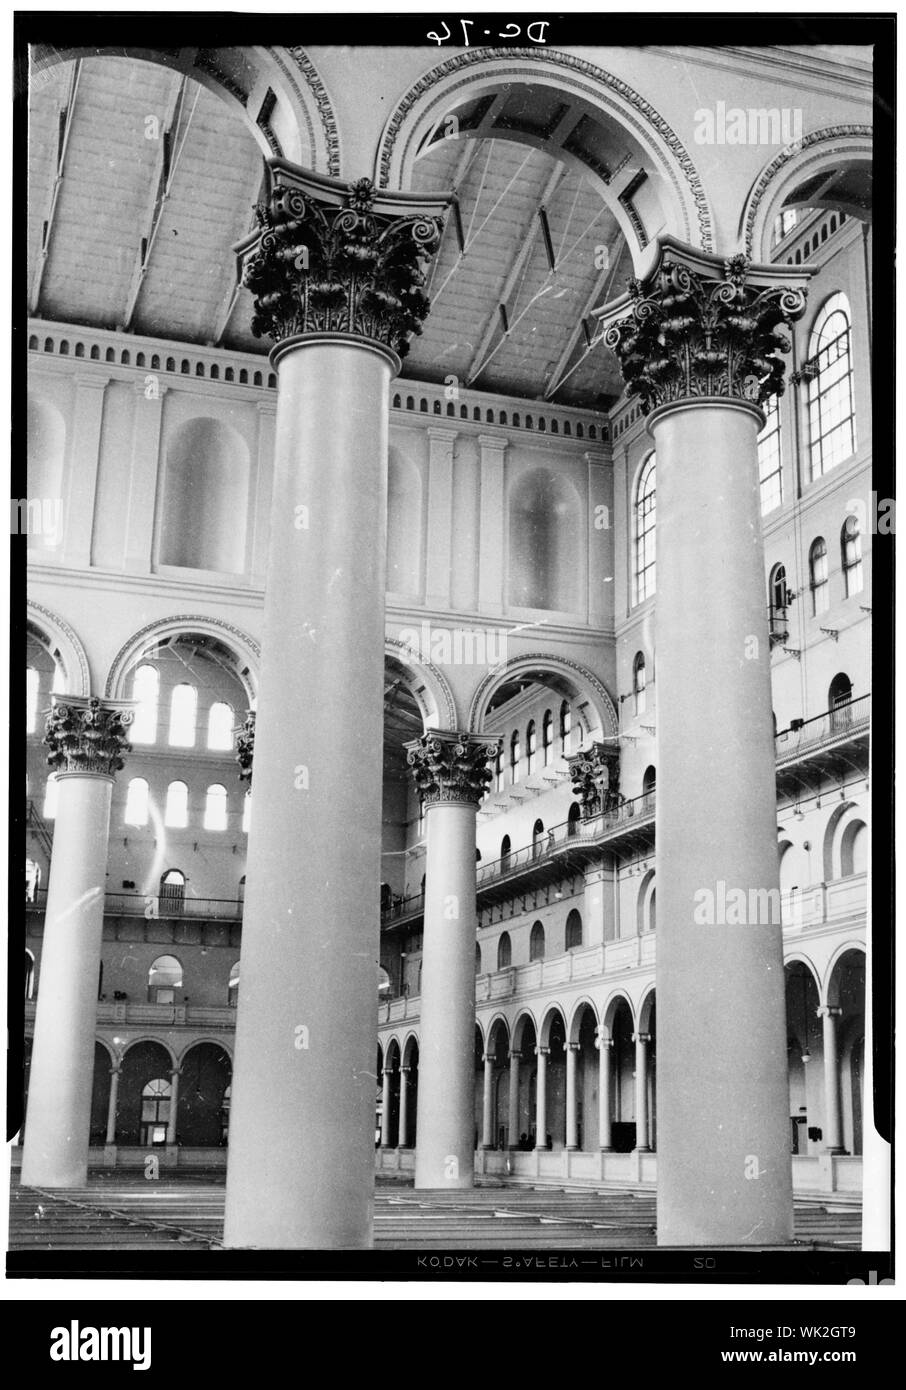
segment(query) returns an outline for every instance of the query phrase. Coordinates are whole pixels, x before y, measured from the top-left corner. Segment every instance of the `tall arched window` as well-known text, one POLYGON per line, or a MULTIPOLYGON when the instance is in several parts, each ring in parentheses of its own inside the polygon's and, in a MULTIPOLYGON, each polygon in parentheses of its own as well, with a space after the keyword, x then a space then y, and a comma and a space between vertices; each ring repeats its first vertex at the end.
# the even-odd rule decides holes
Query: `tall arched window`
POLYGON ((214 831, 222 831, 227 829, 227 807, 228 803, 226 787, 220 784, 214 784, 207 787, 203 828, 214 831))
POLYGON ((785 565, 779 562, 771 569, 769 581, 769 624, 770 638, 774 641, 785 639, 788 635, 787 613, 788 599, 787 579, 785 565))
POLYGON ((40 679, 38 670, 28 666, 26 673, 26 695, 27 733, 32 733, 36 731, 37 723, 37 711, 40 679))
POLYGON ((197 704, 197 689, 188 683, 180 683, 174 687, 171 698, 170 719, 168 741, 171 746, 195 747, 195 727, 197 704))
POLYGON ((250 829, 251 813, 251 790, 245 794, 243 800, 242 827, 242 832, 248 834, 250 829))
POLYGON ((543 755, 543 762, 544 766, 550 765, 552 759, 553 731, 553 718, 551 710, 546 710, 543 717, 542 733, 543 755))
POLYGON ((656 788, 656 770, 654 766, 649 766, 644 772, 642 784, 642 793, 644 797, 651 798, 656 788))
POLYGON ((25 953, 25 969, 24 996, 26 1000, 32 999, 34 994, 34 980, 35 962, 33 954, 26 948, 25 953))
POLYGON ((543 960, 545 955, 545 934, 543 925, 540 921, 536 921, 532 927, 530 937, 530 961, 543 960))
POLYGON ((510 836, 506 835, 502 838, 500 853, 500 866, 502 872, 508 869, 510 860, 511 846, 510 836))
POLYGON ((211 750, 231 750, 233 746, 234 711, 230 705, 223 702, 215 702, 210 708, 208 720, 207 739, 207 747, 211 750))
POLYGON ((865 823, 859 820, 853 820, 846 826, 841 839, 840 852, 841 876, 846 877, 866 872, 867 868, 868 832, 865 823))
POLYGON ((541 820, 537 819, 534 824, 532 834, 532 850, 533 858, 540 856, 544 847, 544 826, 541 820))
POLYGON ((526 767, 527 775, 531 776, 535 770, 536 748, 536 729, 535 720, 529 722, 526 733, 526 767))
POLYGON ((565 941, 566 950, 575 949, 582 946, 583 936, 582 919, 578 910, 572 909, 567 917, 565 941))
POLYGON ((861 537, 857 517, 848 514, 841 531, 841 552, 845 591, 845 596, 848 598, 862 591, 863 587, 861 537))
POLYGON ((124 819, 126 825, 143 826, 148 823, 149 789, 149 783, 144 778, 134 778, 129 781, 124 819))
POLYGON ((655 546, 656 498, 656 457, 653 452, 644 464, 637 482, 634 509, 634 603, 639 604, 654 594, 656 587, 655 546))
POLYGON ((25 863, 25 880, 26 902, 32 902, 36 901, 41 879, 41 867, 37 862, 27 857, 25 863))
POLYGON ((564 700, 561 704, 559 714, 559 729, 560 747, 561 755, 564 756, 568 753, 569 737, 571 729, 571 709, 568 701, 564 700))
POLYGON ((159 688, 159 673, 156 667, 146 664, 137 667, 133 680, 132 697, 136 703, 135 716, 130 731, 130 737, 132 744, 153 745, 157 739, 159 688))
POLYGON ((809 574, 813 616, 817 616, 826 611, 829 605, 829 593, 827 547, 823 537, 818 537, 812 543, 809 553, 809 574))
POLYGON ((758 456, 761 510, 763 516, 777 507, 782 503, 782 466, 779 399, 775 394, 764 406, 765 424, 758 437, 758 456))
POLYGON ((238 996, 240 976, 240 962, 236 961, 231 968, 228 985, 228 1005, 231 1007, 236 1007, 238 1003, 238 996))
POLYGON ((497 956, 497 969, 500 970, 510 967, 512 958, 511 940, 508 932, 504 931, 501 935, 498 941, 497 956))
POLYGON ((578 834, 578 829, 581 819, 581 805, 577 802, 573 802, 570 806, 567 819, 568 821, 567 831, 568 837, 572 838, 578 834))
POLYGON ((520 748, 520 742, 518 730, 515 730, 512 735, 510 745, 510 754, 511 784, 515 785, 519 780, 520 748))
POLYGON ((809 358, 813 372, 808 389, 811 472, 812 482, 834 466, 852 455, 856 448, 851 341, 851 315, 846 295, 837 292, 827 300, 818 315, 809 341, 809 358))
POLYGON ((188 823, 188 785, 181 781, 174 781, 169 784, 166 798, 164 822, 166 826, 174 828, 185 828, 188 823))
POLYGON ((637 716, 645 713, 646 707, 646 666, 644 653, 637 652, 633 665, 633 681, 634 709, 637 716))
POLYGON ((155 959, 150 967, 148 981, 149 1001, 153 1003, 174 1004, 177 991, 183 987, 183 973, 180 961, 173 955, 164 955, 155 959))
POLYGON ((504 753, 502 743, 498 748, 495 759, 495 789, 498 793, 503 790, 504 782, 504 753))
POLYGON ((58 795, 58 783, 55 774, 49 774, 45 784, 45 793, 42 810, 42 814, 45 819, 54 819, 57 811, 58 795))

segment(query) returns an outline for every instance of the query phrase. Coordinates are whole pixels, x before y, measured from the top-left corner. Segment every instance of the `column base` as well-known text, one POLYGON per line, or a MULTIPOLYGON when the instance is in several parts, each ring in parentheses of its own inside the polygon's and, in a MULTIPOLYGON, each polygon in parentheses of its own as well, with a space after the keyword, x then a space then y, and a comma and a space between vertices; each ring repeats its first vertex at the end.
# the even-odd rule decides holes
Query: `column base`
POLYGON ((578 1151, 580 1147, 578 1144, 566 1144, 565 1149, 567 1152, 578 1151))
POLYGON ((599 1152, 603 1154, 603 1153, 607 1153, 614 1152, 614 1148, 610 1145, 605 1146, 599 1146, 599 1152))
POLYGON ((652 1148, 648 1145, 638 1145, 634 1148, 633 1152, 640 1153, 649 1153, 653 1152, 652 1148))
POLYGON ((828 1146, 822 1151, 829 1156, 838 1156, 845 1155, 849 1152, 842 1146, 828 1146))

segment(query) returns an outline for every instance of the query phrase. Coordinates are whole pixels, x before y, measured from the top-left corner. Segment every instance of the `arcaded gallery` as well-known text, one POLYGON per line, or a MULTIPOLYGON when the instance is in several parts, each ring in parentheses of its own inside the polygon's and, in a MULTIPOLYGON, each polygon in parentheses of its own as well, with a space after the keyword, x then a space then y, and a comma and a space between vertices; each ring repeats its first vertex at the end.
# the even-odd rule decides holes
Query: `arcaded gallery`
POLYGON ((859 1245, 866 1110, 866 973, 872 545, 880 542, 871 471, 872 52, 854 47, 563 47, 537 42, 359 47, 178 47, 165 48, 32 47, 29 87, 27 484, 18 508, 28 535, 24 1121, 13 1146, 14 1212, 91 1210, 114 1243, 122 1213, 186 1230, 228 1248, 343 1250, 419 1240, 418 1218, 466 1222, 472 1246, 496 1242, 503 1198, 514 1230, 552 1220, 629 1245, 790 1247, 810 1232, 859 1245))

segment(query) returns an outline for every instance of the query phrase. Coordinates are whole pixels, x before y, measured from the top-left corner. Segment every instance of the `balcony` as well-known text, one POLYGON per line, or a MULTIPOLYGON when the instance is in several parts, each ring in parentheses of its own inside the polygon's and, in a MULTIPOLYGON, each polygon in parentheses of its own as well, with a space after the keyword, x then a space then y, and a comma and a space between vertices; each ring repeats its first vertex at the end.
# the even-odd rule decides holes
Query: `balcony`
MULTIPOLYGON (((236 1021, 236 1007, 227 1005, 200 1005, 188 1003, 176 1004, 160 1004, 141 1001, 101 1000, 97 1003, 96 1020, 99 1025, 113 1025, 117 1024, 153 1026, 160 1028, 176 1027, 217 1028, 234 1030, 236 1021)), ((34 1023, 36 999, 25 1001, 25 1023, 34 1023)))
MULTIPOLYGON (((104 917, 138 917, 150 920, 238 923, 242 921, 243 901, 234 899, 200 898, 190 897, 178 899, 131 892, 106 893, 104 903, 104 917)), ((44 915, 47 889, 38 889, 32 900, 26 902, 26 913, 44 915)))
POLYGON ((822 779, 836 780, 842 785, 856 774, 868 775, 871 704, 871 695, 864 695, 808 720, 795 722, 787 729, 778 732, 775 737, 778 794, 798 797, 800 787, 818 791, 822 779))

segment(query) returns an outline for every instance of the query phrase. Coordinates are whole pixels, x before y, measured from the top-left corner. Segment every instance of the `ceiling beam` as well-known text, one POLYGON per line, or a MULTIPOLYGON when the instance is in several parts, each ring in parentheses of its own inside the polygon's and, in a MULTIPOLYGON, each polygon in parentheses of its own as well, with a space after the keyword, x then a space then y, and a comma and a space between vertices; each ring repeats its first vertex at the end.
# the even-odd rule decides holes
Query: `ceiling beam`
MULTIPOLYGON (((567 172, 566 164, 558 160, 547 180, 541 195, 537 214, 532 216, 498 298, 486 321, 479 345, 472 357, 466 373, 466 385, 471 386, 485 364, 486 356, 501 325, 500 306, 505 307, 527 264, 539 233, 543 230, 540 214, 554 195, 567 172)), ((510 329, 506 328, 503 337, 509 336, 510 329)))
MULTIPOLYGON (((478 155, 481 142, 476 139, 466 139, 454 172, 451 186, 455 205, 451 207, 451 215, 444 222, 444 236, 452 224, 456 226, 459 243, 459 261, 465 253, 463 241, 459 204, 459 191, 466 179, 478 155)), ((430 301, 434 279, 440 259, 441 246, 432 257, 425 292, 430 301)))
POLYGON ((197 91, 183 130, 183 137, 178 148, 174 148, 183 114, 188 79, 183 75, 177 75, 171 85, 163 118, 160 123, 158 149, 149 184, 152 191, 147 210, 138 225, 147 229, 141 238, 120 326, 127 331, 131 327, 139 296, 150 262, 150 258, 176 166, 185 144, 185 138, 198 97, 197 91))
MULTIPOLYGON (((609 299, 615 277, 623 259, 622 247, 612 266, 608 264, 600 272, 564 349, 556 363, 543 392, 543 399, 550 400, 568 374, 566 370, 585 330, 585 322, 588 315, 602 297, 605 303, 609 299)), ((586 353, 592 349, 588 346, 586 353)))
POLYGON ((42 282, 49 257, 59 196, 64 176, 65 160, 71 133, 82 67, 82 59, 76 59, 73 64, 65 104, 59 112, 59 129, 56 173, 51 191, 48 212, 43 224, 42 243, 35 267, 29 302, 29 315, 38 316, 42 282))

